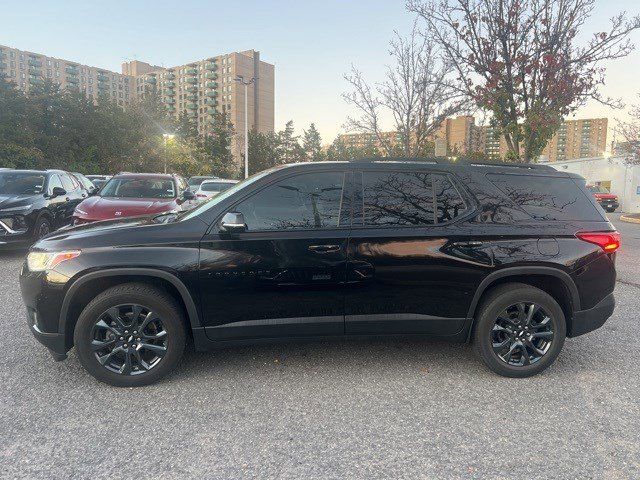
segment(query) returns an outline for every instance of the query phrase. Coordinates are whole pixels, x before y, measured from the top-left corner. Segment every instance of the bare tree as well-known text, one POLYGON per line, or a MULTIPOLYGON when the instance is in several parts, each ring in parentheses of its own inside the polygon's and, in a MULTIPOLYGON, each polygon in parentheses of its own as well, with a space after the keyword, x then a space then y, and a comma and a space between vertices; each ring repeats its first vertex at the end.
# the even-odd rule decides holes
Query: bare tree
POLYGON ((415 26, 410 35, 405 38, 396 33, 396 38, 390 42, 390 54, 396 63, 388 67, 384 81, 373 86, 367 82, 360 71, 353 66, 351 73, 343 76, 352 88, 351 92, 343 94, 343 98, 358 109, 360 116, 356 118, 349 117, 345 126, 348 130, 372 135, 384 155, 389 156, 396 154, 407 156, 424 156, 430 151, 429 146, 436 131, 447 117, 460 112, 467 105, 459 86, 451 78, 452 67, 441 60, 437 47, 427 36, 421 35, 415 26), (395 131, 385 135, 382 125, 387 118, 392 118, 395 131))
POLYGON ((625 57, 634 48, 629 39, 629 34, 640 27, 640 15, 628 20, 623 12, 614 16, 608 31, 596 33, 586 43, 578 44, 577 37, 594 8, 595 0, 408 0, 407 8, 419 15, 426 25, 430 36, 446 53, 464 86, 468 96, 474 100, 478 107, 492 112, 492 122, 499 128, 513 157, 526 161, 534 161, 561 124, 563 117, 573 112, 591 98, 613 107, 621 107, 619 100, 603 97, 598 89, 604 82, 605 74, 604 61, 625 57))
POLYGON ((640 104, 632 106, 630 113, 631 119, 626 122, 619 121, 616 128, 616 133, 622 137, 622 141, 616 147, 619 153, 625 156, 627 163, 640 164, 640 104))

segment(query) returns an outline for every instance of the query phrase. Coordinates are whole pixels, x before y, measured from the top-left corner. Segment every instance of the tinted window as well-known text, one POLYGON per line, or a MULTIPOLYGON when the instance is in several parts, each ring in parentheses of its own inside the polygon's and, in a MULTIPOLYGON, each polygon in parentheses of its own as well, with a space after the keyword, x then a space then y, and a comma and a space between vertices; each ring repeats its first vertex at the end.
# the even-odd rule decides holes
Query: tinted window
POLYGON ((49 179, 48 190, 49 193, 52 193, 53 188, 56 187, 64 188, 58 176, 58 175, 53 174, 55 175, 51 175, 49 179))
POLYGON ((339 226, 343 181, 343 172, 323 172, 306 174, 288 178, 267 187, 236 206, 235 210, 243 214, 249 231, 281 230, 331 228, 339 226))
POLYGON ((11 195, 31 195, 43 193, 45 181, 45 176, 41 174, 29 172, 23 172, 8 171, 0 173, 0 194, 11 195))
POLYGON ((495 174, 488 174, 487 177, 510 199, 532 217, 539 220, 579 220, 602 221, 602 217, 586 196, 573 180, 569 178, 495 174))
POLYGON ((202 183, 200 187, 201 191, 212 192, 220 192, 226 190, 235 184, 234 183, 228 182, 212 182, 208 181, 202 183))
POLYGON ((177 197, 173 180, 160 178, 137 178, 121 177, 119 178, 113 178, 107 182, 100 192, 100 196, 105 197, 147 198, 172 198, 177 197))
POLYGON ((449 178, 443 175, 434 175, 433 180, 437 209, 437 219, 438 223, 446 222, 452 220, 465 212, 467 208, 463 199, 458 191, 449 178))
POLYGON ((63 187, 67 192, 71 192, 77 188, 76 185, 68 175, 60 175, 63 187))
POLYGON ((365 172, 363 174, 363 198, 364 220, 365 225, 376 226, 404 226, 431 225, 435 223, 434 207, 434 194, 431 175, 423 172, 365 172))

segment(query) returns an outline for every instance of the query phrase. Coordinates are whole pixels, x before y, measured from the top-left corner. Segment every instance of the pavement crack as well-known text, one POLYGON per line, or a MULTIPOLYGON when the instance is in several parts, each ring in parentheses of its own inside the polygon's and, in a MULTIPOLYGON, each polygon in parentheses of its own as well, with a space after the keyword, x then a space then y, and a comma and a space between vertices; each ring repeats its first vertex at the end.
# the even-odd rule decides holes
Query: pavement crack
POLYGON ((640 284, 618 279, 616 282, 619 283, 630 286, 634 286, 635 287, 640 288, 640 284))

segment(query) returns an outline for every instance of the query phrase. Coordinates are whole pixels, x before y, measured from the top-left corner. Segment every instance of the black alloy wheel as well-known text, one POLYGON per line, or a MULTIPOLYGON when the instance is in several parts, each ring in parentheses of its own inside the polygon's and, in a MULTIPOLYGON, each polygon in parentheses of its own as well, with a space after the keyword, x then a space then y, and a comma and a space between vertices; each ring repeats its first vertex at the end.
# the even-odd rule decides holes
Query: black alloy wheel
POLYGON ((562 349, 566 335, 566 324, 564 312, 558 302, 548 293, 531 285, 513 282, 500 285, 487 292, 476 315, 473 333, 474 348, 487 367, 499 375, 510 377, 527 377, 535 375, 543 371, 553 363, 562 349))
POLYGON ((51 225, 48 219, 42 216, 38 221, 35 227, 35 239, 39 239, 43 237, 51 232, 51 225))
POLYGON ((91 347, 94 351, 95 357, 103 367, 112 372, 122 375, 138 375, 146 372, 157 366, 167 352, 168 335, 158 314, 147 307, 135 304, 125 304, 111 307, 100 315, 92 330, 91 337, 91 347))
POLYGON ((497 318, 491 332, 492 347, 495 354, 505 363, 515 366, 524 366, 535 364, 550 350, 554 336, 554 323, 550 315, 539 304, 522 302, 507 307, 497 318))
POLYGON ((187 321, 185 313, 174 297, 165 290, 146 283, 126 283, 111 287, 100 293, 88 303, 82 311, 75 326, 73 340, 79 360, 85 369, 98 380, 114 386, 137 387, 151 384, 163 378, 178 365, 185 348, 187 321))

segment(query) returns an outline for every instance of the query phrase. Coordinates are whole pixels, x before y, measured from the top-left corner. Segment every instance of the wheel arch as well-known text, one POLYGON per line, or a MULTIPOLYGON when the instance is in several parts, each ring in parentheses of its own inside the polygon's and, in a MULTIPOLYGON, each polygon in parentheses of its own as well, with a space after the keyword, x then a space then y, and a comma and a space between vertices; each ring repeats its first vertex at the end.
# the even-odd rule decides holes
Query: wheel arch
POLYGON ((147 268, 114 268, 85 274, 73 282, 67 291, 63 300, 59 321, 59 333, 65 334, 65 346, 69 349, 73 346, 73 334, 78 317, 84 308, 96 294, 118 284, 136 282, 149 283, 166 290, 175 298, 183 309, 188 323, 187 333, 191 334, 193 328, 200 327, 200 316, 193 297, 182 281, 175 275, 167 271, 147 268))
POLYGON ((469 308, 468 315, 472 323, 469 333, 470 337, 475 323, 475 316, 483 297, 492 289, 500 285, 513 282, 527 284, 540 289, 551 295, 560 305, 565 315, 567 334, 571 336, 573 313, 581 309, 579 293, 574 281, 566 272, 557 268, 540 266, 530 266, 528 267, 510 267, 494 272, 486 277, 480 284, 475 293, 469 308))

